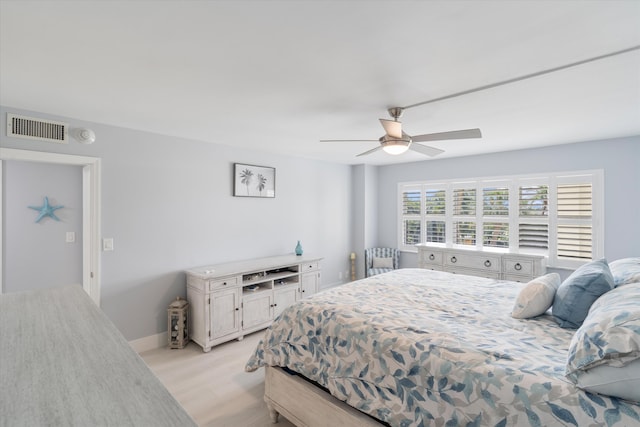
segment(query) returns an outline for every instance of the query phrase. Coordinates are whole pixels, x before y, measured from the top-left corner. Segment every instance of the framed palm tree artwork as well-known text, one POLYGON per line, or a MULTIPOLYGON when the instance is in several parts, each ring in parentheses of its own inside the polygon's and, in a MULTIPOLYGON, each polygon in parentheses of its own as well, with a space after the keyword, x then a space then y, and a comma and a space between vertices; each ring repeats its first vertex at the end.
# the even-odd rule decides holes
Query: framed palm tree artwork
POLYGON ((275 168, 237 163, 234 163, 234 196, 239 197, 248 197, 271 198, 275 198, 275 168))

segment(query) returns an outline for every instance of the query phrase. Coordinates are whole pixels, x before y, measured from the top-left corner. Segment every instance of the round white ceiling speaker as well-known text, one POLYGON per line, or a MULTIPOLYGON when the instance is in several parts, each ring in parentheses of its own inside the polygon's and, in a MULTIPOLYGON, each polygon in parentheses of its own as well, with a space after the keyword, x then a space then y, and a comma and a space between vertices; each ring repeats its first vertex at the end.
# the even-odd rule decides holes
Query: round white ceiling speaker
POLYGON ((92 130, 84 128, 78 128, 73 130, 73 134, 75 139, 79 142, 85 144, 92 144, 96 138, 95 134, 92 130))

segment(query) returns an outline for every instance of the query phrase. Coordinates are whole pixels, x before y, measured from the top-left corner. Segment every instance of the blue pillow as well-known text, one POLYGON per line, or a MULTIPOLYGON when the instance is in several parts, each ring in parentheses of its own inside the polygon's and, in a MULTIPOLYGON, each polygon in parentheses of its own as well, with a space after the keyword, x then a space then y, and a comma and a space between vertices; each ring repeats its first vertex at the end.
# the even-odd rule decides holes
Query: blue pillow
POLYGON ((586 317, 591 306, 600 296, 614 288, 614 282, 613 277, 606 260, 601 258, 601 260, 590 262, 580 267, 571 274, 559 287, 554 298, 552 309, 552 314, 561 328, 576 329, 580 327, 586 317))

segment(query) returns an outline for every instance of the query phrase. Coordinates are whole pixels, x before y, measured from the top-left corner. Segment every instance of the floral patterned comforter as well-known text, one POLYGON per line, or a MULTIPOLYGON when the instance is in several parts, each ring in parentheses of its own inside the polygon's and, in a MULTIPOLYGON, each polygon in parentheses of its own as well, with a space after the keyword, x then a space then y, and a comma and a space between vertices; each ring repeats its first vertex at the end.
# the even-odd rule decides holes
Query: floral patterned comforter
POLYGON ((393 426, 556 426, 640 426, 640 404, 584 392, 564 377, 568 348, 574 331, 560 328, 548 314, 529 320, 512 319, 510 312, 522 284, 418 269, 402 269, 339 286, 305 299, 286 309, 268 330, 245 367, 248 372, 265 365, 286 367, 325 387, 333 395, 359 410, 393 426))

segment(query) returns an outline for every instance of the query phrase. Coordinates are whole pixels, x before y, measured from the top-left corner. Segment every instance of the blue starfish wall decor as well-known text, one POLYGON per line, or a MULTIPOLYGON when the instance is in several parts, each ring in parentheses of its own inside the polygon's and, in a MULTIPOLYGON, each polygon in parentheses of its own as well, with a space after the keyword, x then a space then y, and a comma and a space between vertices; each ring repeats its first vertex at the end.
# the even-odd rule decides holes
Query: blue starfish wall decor
POLYGON ((28 208, 33 209, 39 211, 39 214, 35 221, 37 223, 43 218, 48 216, 57 221, 61 220, 55 215, 54 211, 65 207, 61 205, 55 206, 51 206, 49 203, 48 197, 44 196, 44 204, 41 206, 28 206, 28 208))

